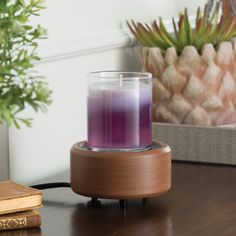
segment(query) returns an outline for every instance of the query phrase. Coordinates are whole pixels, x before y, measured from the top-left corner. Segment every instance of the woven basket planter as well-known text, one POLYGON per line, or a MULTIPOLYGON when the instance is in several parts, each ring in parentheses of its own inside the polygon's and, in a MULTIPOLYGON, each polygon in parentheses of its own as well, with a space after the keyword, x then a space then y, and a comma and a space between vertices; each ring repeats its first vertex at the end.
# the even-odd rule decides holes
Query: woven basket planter
POLYGON ((212 127, 196 126, 173 124, 163 123, 159 123, 153 122, 153 140, 161 140, 171 146, 172 154, 172 159, 177 160, 185 161, 202 162, 210 163, 225 164, 236 165, 236 132, 235 128, 231 127, 212 127))

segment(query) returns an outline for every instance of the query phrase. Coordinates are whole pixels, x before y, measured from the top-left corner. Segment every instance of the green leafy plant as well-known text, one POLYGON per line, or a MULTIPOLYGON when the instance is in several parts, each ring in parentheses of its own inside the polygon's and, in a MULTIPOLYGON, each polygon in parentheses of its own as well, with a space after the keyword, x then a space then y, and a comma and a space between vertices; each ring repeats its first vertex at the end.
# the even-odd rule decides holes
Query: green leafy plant
POLYGON ((167 48, 171 47, 175 47, 178 53, 181 53, 184 47, 188 45, 192 45, 196 47, 199 52, 203 45, 207 43, 211 43, 214 47, 220 42, 229 40, 236 35, 236 18, 222 15, 221 17, 219 14, 219 4, 216 5, 213 12, 209 18, 208 4, 206 4, 204 11, 202 11, 199 7, 196 15, 195 26, 192 26, 190 23, 188 13, 186 8, 183 14, 182 12, 179 16, 178 22, 172 17, 173 27, 173 32, 168 32, 163 22, 162 18, 159 18, 159 24, 156 20, 149 24, 143 24, 139 22, 134 22, 132 19, 131 23, 127 22, 129 28, 137 40, 140 44, 149 47, 159 47, 164 53, 167 48))
POLYGON ((13 124, 19 129, 22 122, 27 126, 31 126, 31 118, 19 117, 19 113, 24 110, 27 106, 32 107, 36 112, 40 110, 45 112, 47 105, 51 104, 51 92, 48 87, 48 84, 44 81, 43 77, 38 75, 36 71, 33 71, 34 63, 40 59, 37 54, 36 50, 38 46, 38 39, 46 39, 46 30, 39 25, 37 26, 32 26, 29 22, 31 16, 34 15, 38 16, 40 11, 45 8, 42 0, 10 0, 0 0, 0 124, 5 123, 9 126, 13 124))

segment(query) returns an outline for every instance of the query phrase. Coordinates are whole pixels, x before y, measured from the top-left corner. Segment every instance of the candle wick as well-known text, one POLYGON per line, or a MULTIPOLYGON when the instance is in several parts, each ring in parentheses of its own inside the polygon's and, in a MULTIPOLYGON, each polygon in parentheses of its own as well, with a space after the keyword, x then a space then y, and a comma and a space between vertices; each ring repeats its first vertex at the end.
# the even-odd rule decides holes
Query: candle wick
POLYGON ((122 82, 123 75, 121 74, 120 74, 120 88, 122 88, 122 84, 123 80, 122 82))

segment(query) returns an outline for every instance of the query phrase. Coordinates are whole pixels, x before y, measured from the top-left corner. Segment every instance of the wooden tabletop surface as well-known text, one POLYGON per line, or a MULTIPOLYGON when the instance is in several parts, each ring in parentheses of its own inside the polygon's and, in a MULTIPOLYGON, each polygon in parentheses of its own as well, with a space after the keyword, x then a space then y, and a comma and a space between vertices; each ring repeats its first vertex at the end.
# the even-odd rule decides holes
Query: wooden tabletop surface
MULTIPOLYGON (((43 207, 40 211, 42 216, 42 229, 19 230, 0 233, 0 235, 35 235, 70 236, 74 235, 91 236, 95 235, 102 236, 109 235, 150 236, 154 235, 165 236, 236 236, 236 167, 230 166, 226 166, 175 162, 173 165, 172 188, 170 192, 158 198, 149 199, 148 205, 143 205, 141 200, 128 200, 127 210, 120 209, 119 202, 115 200, 101 200, 101 205, 96 207, 88 204, 89 198, 84 197, 74 194, 69 188, 45 190, 43 192, 43 207)), ((47 179, 47 181, 68 181, 68 172, 53 178, 47 179)))

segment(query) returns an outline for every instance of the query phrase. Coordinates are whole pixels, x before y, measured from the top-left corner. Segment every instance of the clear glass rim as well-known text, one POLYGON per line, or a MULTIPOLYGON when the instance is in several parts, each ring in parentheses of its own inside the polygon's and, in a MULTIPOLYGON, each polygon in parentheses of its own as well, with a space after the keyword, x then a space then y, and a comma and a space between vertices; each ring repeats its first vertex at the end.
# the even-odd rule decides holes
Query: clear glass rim
POLYGON ((152 74, 148 72, 135 72, 129 71, 111 70, 104 71, 106 70, 102 71, 96 71, 88 73, 88 77, 90 78, 103 79, 117 79, 122 78, 123 80, 126 79, 150 79, 152 78, 152 74))
POLYGON ((77 143, 77 148, 87 151, 104 152, 140 152, 152 149, 152 145, 146 146, 147 147, 133 148, 99 148, 89 147, 87 142, 85 143, 82 144, 84 145, 78 144, 77 143))

